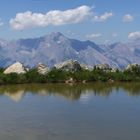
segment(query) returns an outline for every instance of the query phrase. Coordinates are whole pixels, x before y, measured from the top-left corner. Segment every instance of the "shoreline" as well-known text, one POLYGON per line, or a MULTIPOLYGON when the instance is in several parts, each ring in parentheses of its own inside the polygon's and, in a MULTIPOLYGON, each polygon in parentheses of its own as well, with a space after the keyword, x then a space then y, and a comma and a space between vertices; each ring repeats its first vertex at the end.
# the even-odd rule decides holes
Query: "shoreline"
POLYGON ((18 86, 23 85, 81 85, 96 84, 110 84, 108 85, 115 84, 121 84, 134 83, 132 84, 136 83, 134 84, 140 84, 140 81, 116 81, 112 82, 104 81, 99 81, 85 82, 83 84, 82 80, 81 82, 72 82, 74 83, 70 82, 72 83, 60 82, 49 82, 43 83, 39 82, 41 83, 37 82, 25 83, 12 83, 0 84, 0 88, 2 86, 13 86, 11 85, 15 86, 13 85, 20 85, 18 86))
POLYGON ((6 69, 1 68, 0 71, 0 85, 15 84, 21 84, 40 83, 66 83, 66 84, 70 83, 74 84, 75 83, 81 83, 102 82, 106 83, 123 82, 140 82, 140 66, 136 64, 130 65, 123 71, 119 70, 115 70, 111 69, 108 65, 100 65, 95 67, 91 70, 83 68, 82 68, 78 62, 73 60, 69 60, 69 61, 64 62, 60 65, 55 68, 49 69, 40 63, 38 67, 30 69, 27 70, 21 63, 17 62, 15 63, 11 66, 6 69))

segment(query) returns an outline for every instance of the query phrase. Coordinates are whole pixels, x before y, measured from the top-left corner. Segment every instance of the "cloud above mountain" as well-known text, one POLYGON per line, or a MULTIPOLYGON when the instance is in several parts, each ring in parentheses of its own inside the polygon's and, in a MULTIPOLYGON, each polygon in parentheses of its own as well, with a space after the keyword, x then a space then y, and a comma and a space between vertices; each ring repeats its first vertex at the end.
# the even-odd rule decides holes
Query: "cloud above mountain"
POLYGON ((137 32, 133 32, 129 33, 128 38, 134 40, 140 39, 140 31, 135 31, 137 32))
POLYGON ((88 39, 92 39, 90 40, 101 37, 103 35, 100 33, 92 33, 94 34, 90 34, 86 35, 87 40, 88 39))
POLYGON ((107 20, 113 16, 113 13, 111 12, 106 12, 102 15, 98 16, 95 15, 93 19, 95 21, 99 22, 103 22, 107 20))
POLYGON ((123 22, 131 22, 135 19, 134 18, 132 15, 128 14, 125 14, 127 15, 124 15, 123 20, 123 22))
POLYGON ((29 11, 22 13, 17 13, 15 18, 13 18, 10 20, 10 24, 13 29, 17 30, 21 30, 29 28, 38 27, 45 27, 51 25, 55 25, 55 26, 68 24, 79 23, 85 20, 92 15, 92 8, 88 6, 84 5, 79 7, 78 8, 66 10, 67 11, 54 10, 50 11, 45 14, 39 13, 33 13, 30 11, 29 11))
POLYGON ((0 18, 0 27, 4 25, 4 24, 0 18))
POLYGON ((17 13, 15 17, 16 18, 11 18, 9 22, 12 29, 17 30, 21 30, 38 27, 46 27, 50 25, 56 26, 70 24, 76 24, 84 21, 87 20, 91 21, 93 18, 93 21, 103 22, 107 20, 108 19, 113 16, 113 13, 109 12, 106 12, 102 15, 97 16, 93 10, 93 7, 87 6, 88 5, 83 5, 74 9, 69 9, 64 11, 58 10, 54 10, 48 11, 48 12, 44 14, 45 13, 34 13, 30 11, 28 11, 21 13, 17 13))

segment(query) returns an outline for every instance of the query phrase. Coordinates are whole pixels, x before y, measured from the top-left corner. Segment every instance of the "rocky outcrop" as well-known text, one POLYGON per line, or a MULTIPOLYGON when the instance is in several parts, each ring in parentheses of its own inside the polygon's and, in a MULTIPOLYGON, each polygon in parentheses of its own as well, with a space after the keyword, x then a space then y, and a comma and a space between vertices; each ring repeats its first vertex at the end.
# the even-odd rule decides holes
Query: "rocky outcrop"
POLYGON ((38 73, 44 75, 48 73, 49 72, 49 68, 45 65, 41 63, 39 63, 37 67, 37 69, 38 73))
POLYGON ((95 66, 96 69, 105 70, 111 69, 109 68, 111 67, 107 64, 99 64, 95 66))
POLYGON ((8 74, 12 73, 23 74, 27 72, 28 70, 29 69, 25 67, 22 63, 18 62, 15 63, 11 65, 7 68, 6 69, 4 72, 4 74, 8 74))
POLYGON ((130 64, 124 69, 127 71, 133 71, 135 68, 140 69, 140 65, 139 65, 135 63, 131 64, 130 64))
POLYGON ((83 70, 87 70, 92 71, 94 69, 92 68, 94 67, 83 64, 80 64, 80 65, 83 70))
POLYGON ((74 60, 69 60, 65 61, 61 63, 55 65, 54 68, 62 70, 69 71, 73 72, 78 71, 82 69, 78 61, 74 60))
POLYGON ((109 71, 113 72, 117 72, 119 70, 116 68, 111 68, 111 70, 109 71))
POLYGON ((105 72, 117 72, 118 69, 114 67, 115 68, 111 68, 108 64, 99 64, 94 67, 97 69, 99 69, 104 71, 105 72))
POLYGON ((105 72, 111 72, 111 69, 109 65, 107 64, 98 64, 97 66, 96 64, 94 68, 97 69, 101 70, 105 72))
POLYGON ((69 78, 69 79, 64 82, 66 83, 75 83, 75 80, 73 78, 69 78))

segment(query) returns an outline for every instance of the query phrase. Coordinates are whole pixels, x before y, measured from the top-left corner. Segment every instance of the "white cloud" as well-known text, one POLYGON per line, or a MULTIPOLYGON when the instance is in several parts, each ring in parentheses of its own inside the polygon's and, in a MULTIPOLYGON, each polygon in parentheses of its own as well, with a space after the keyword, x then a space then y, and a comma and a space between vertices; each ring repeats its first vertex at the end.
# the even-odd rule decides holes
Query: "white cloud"
POLYGON ((110 40, 106 40, 105 39, 104 44, 108 45, 112 43, 111 42, 110 40))
POLYGON ((100 33, 95 33, 87 35, 86 36, 87 39, 92 39, 90 40, 101 37, 103 35, 100 33))
POLYGON ((113 13, 111 12, 106 12, 102 15, 98 16, 95 15, 93 19, 95 21, 99 22, 103 22, 112 17, 113 15, 113 13))
POLYGON ((114 38, 118 36, 118 34, 117 33, 113 33, 112 36, 113 38, 114 36, 114 38))
POLYGON ((73 32, 74 31, 69 30, 65 33, 68 35, 71 35, 72 36, 77 34, 73 32))
POLYGON ((0 18, 0 26, 3 26, 4 24, 0 18))
POLYGON ((52 10, 44 14, 42 13, 34 13, 30 11, 28 11, 21 13, 17 13, 15 17, 15 18, 10 19, 9 23, 12 29, 17 30, 22 30, 30 28, 41 27, 46 27, 50 25, 59 26, 57 25, 74 24, 79 23, 83 21, 88 19, 91 20, 93 19, 93 21, 103 22, 107 20, 108 19, 113 16, 113 13, 109 12, 105 12, 103 15, 97 16, 93 11, 93 7, 89 7, 89 6, 84 5, 79 7, 78 7, 74 9, 65 10, 65 11, 56 10, 52 10))
POLYGON ((128 14, 125 14, 127 15, 124 15, 123 20, 123 22, 131 22, 135 19, 134 18, 132 15, 128 14))
POLYGON ((5 24, 2 22, 0 22, 0 26, 3 26, 5 24))
POLYGON ((140 39, 140 31, 135 31, 137 32, 133 32, 129 33, 128 38, 134 40, 140 39))
POLYGON ((21 30, 29 28, 38 27, 45 27, 51 25, 56 25, 54 26, 68 24, 78 23, 83 21, 88 18, 93 14, 92 9, 91 7, 84 5, 77 8, 64 11, 56 10, 50 11, 45 14, 39 13, 33 13, 30 11, 29 11, 22 13, 17 13, 15 18, 13 18, 10 20, 10 24, 13 29, 17 30, 21 30))

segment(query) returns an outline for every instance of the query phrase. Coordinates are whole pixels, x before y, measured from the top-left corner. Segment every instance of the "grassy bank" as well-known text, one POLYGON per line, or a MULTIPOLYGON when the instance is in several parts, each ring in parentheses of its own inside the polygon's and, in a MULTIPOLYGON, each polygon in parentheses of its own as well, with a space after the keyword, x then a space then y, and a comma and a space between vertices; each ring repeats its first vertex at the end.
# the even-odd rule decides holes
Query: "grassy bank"
POLYGON ((15 84, 34 83, 56 83, 75 82, 96 82, 94 81, 109 82, 119 81, 123 82, 136 81, 140 81, 140 69, 137 69, 135 68, 130 71, 130 70, 125 71, 121 71, 117 70, 116 72, 106 71, 98 69, 93 69, 92 71, 86 70, 82 70, 75 72, 71 72, 54 69, 53 69, 48 73, 46 75, 42 75, 37 72, 37 69, 30 69, 27 73, 23 74, 15 74, 17 73, 5 74, 3 73, 4 69, 1 68, 0 71, 0 83, 1 85, 6 84, 15 84))

